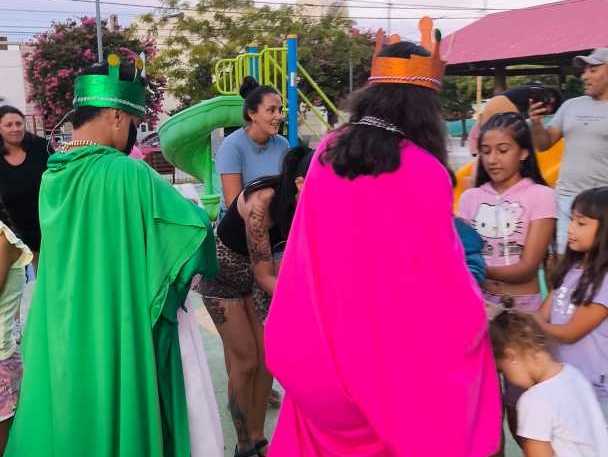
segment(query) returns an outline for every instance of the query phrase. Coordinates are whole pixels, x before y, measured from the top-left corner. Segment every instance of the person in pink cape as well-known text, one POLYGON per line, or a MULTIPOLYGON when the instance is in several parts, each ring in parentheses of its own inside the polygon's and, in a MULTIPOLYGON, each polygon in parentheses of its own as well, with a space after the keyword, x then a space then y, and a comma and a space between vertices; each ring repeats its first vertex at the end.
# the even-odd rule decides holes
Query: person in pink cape
POLYGON ((480 292, 466 268, 464 253, 453 224, 451 182, 444 165, 446 157, 445 134, 437 95, 443 70, 436 43, 434 53, 412 43, 395 42, 376 53, 369 84, 352 99, 350 122, 323 140, 316 151, 299 200, 265 330, 266 365, 285 388, 285 396, 268 457, 487 457, 500 449, 501 413, 498 379, 488 336, 487 320, 480 292))
POLYGON ((135 145, 134 145, 129 156, 135 159, 139 160, 143 160, 145 157, 145 156, 142 150, 140 149, 135 145))

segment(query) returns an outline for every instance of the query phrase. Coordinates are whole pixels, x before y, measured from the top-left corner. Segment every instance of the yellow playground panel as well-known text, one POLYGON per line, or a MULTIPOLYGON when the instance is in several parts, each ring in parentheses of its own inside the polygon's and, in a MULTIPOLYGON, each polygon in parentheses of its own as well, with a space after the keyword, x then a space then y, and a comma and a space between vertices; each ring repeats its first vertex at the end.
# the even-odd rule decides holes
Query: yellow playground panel
MULTIPOLYGON (((542 174, 545 179, 550 186, 554 187, 557 181, 564 145, 563 140, 560 141, 547 150, 537 153, 537 157, 542 174)), ((464 191, 473 185, 473 174, 476 163, 476 160, 472 160, 463 166, 456 172, 457 184, 454 190, 454 203, 456 209, 461 195, 464 191)))

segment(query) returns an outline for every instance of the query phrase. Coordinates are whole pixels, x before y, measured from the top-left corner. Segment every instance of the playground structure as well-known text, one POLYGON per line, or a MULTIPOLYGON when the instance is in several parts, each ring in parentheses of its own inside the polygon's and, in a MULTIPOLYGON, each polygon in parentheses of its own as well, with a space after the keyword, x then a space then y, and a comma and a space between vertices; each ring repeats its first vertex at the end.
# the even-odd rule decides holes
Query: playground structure
MULTIPOLYGON (((204 183, 202 201, 213 221, 218 216, 221 199, 220 183, 216 171, 211 146, 211 133, 218 128, 240 127, 243 123, 242 116, 243 100, 238 93, 245 76, 253 76, 260 84, 274 87, 282 97, 287 113, 285 128, 290 147, 299 144, 298 125, 307 125, 304 116, 300 116, 300 101, 327 129, 331 128, 322 112, 298 86, 300 79, 304 80, 326 107, 339 118, 339 111, 297 59, 297 37, 289 36, 283 47, 259 49, 253 46, 235 58, 219 60, 215 66, 214 80, 219 96, 201 102, 167 119, 158 129, 162 153, 167 161, 204 183)), ((537 155, 541 171, 549 184, 554 185, 557 179, 563 150, 563 141, 548 150, 537 155)), ((471 185, 476 161, 472 160, 456 171, 457 183, 454 197, 456 204, 462 192, 471 185)))
POLYGON ((303 116, 299 116, 300 99, 305 107, 313 113, 326 128, 330 128, 327 120, 306 94, 297 87, 299 79, 303 78, 313 90, 316 97, 323 101, 328 109, 338 116, 338 110, 297 59, 297 37, 289 36, 284 46, 277 48, 265 48, 260 51, 255 47, 248 48, 246 52, 232 59, 222 59, 216 63, 214 77, 216 88, 220 95, 211 99, 203 101, 176 114, 165 121, 158 129, 161 149, 168 162, 205 183, 201 199, 212 220, 217 219, 221 198, 219 179, 216 172, 211 146, 211 134, 214 129, 221 128, 240 127, 243 123, 242 113, 243 101, 239 94, 239 89, 246 76, 253 76, 260 84, 272 86, 281 94, 287 113, 285 128, 290 147, 299 144, 298 129, 299 123, 305 123, 303 116))

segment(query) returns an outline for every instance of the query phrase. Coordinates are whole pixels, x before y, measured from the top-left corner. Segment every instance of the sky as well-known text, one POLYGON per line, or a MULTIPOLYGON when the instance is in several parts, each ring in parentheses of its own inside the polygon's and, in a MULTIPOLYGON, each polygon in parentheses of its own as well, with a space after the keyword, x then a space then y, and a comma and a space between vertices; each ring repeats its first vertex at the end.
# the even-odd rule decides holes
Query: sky
MULTIPOLYGON (((402 39, 418 39, 417 20, 425 14, 435 18, 435 24, 445 35, 462 27, 482 16, 506 9, 514 9, 550 3, 555 0, 346 0, 350 15, 355 21, 359 28, 375 30, 380 27, 401 34, 402 39), (393 3, 389 14, 389 1, 393 3)), ((7 34, 9 41, 23 41, 47 29, 53 21, 62 21, 70 17, 95 16, 95 0, 0 0, 0 36, 7 34)), ((118 14, 120 25, 127 25, 139 15, 154 11, 162 13, 160 0, 101 0, 101 14, 104 19, 111 14, 118 14)), ((260 4, 284 4, 295 3, 295 0, 260 0, 260 4)))

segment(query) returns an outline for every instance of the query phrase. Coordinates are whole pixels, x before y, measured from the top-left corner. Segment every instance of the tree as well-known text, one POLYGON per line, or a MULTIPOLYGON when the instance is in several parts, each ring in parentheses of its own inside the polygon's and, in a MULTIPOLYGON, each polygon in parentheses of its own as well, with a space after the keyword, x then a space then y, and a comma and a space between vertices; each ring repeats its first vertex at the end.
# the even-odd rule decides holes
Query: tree
MULTIPOLYGON (((143 21, 159 39, 166 38, 154 67, 164 73, 169 81, 169 90, 181 100, 187 99, 193 103, 217 95, 212 79, 215 63, 222 58, 234 58, 254 42, 259 47, 281 47, 289 34, 297 34, 299 61, 334 103, 346 96, 349 89, 349 59, 352 64, 355 86, 362 85, 368 76, 373 44, 372 35, 354 30, 351 20, 335 14, 320 19, 300 16, 296 7, 290 6, 256 8, 249 0, 199 0, 195 7, 168 18, 156 18, 150 15, 144 17, 143 21), (170 37, 165 35, 170 29, 170 37)), ((298 87, 308 94, 312 93, 311 89, 303 80, 298 87)), ((177 2, 173 0, 168 4, 179 9, 177 2)))
POLYGON ((473 112, 473 105, 476 101, 476 80, 474 77, 460 76, 449 76, 444 78, 442 90, 440 94, 444 115, 447 120, 460 120, 462 128, 461 144, 464 145, 468 135, 466 128, 466 120, 472 116, 473 112))
MULTIPOLYGON (((46 130, 52 129, 68 111, 72 110, 74 77, 82 70, 97 62, 97 48, 95 19, 85 17, 78 20, 54 23, 50 31, 37 35, 31 43, 25 57, 25 73, 30 86, 29 102, 34 102, 43 118, 46 130)), ((143 42, 134 36, 133 31, 128 29, 109 30, 104 21, 103 30, 104 56, 115 52, 123 58, 133 62, 142 51, 146 54, 146 60, 151 60, 157 53, 154 39, 143 42)), ((150 108, 145 120, 153 126, 157 122, 161 106, 165 83, 163 78, 148 74, 149 86, 146 97, 147 106, 150 108)))

